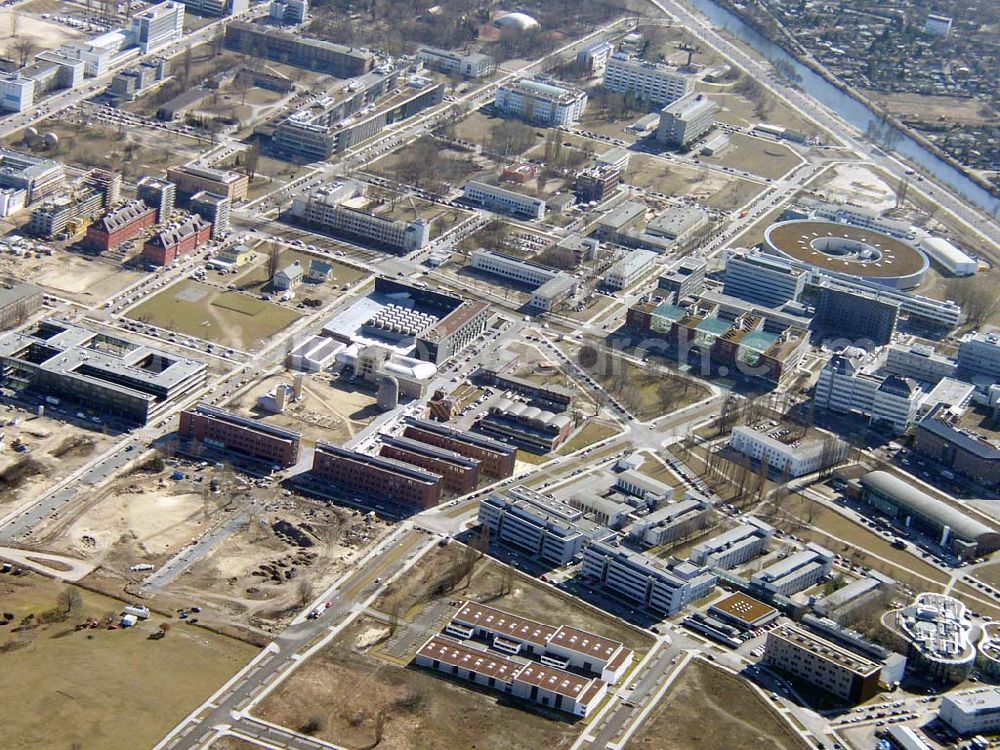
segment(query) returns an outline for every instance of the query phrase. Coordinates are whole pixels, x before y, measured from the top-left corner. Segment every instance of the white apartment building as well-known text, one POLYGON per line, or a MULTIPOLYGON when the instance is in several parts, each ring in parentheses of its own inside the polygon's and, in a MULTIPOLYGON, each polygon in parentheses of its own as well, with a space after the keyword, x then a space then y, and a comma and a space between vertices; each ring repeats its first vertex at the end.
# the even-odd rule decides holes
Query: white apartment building
POLYGON ((936 384, 942 379, 953 377, 957 366, 955 360, 943 355, 937 354, 931 346, 918 344, 911 345, 899 344, 890 344, 887 349, 885 362, 883 369, 889 373, 916 380, 923 383, 936 384))
POLYGON ((647 272, 658 256, 655 251, 640 249, 628 251, 624 256, 612 265, 603 278, 604 284, 611 289, 623 290, 629 287, 647 272))
POLYGON ((23 77, 16 73, 0 74, 0 108, 5 111, 20 112, 33 105, 34 101, 35 83, 32 79, 23 77))
POLYGON ((791 443, 786 443, 773 436, 774 430, 767 429, 761 430, 746 426, 737 426, 732 431, 729 444, 730 448, 751 458, 756 461, 765 462, 772 471, 794 478, 809 474, 824 468, 824 462, 832 462, 846 455, 848 448, 847 444, 830 436, 829 441, 815 438, 791 443))
POLYGON ((994 328, 984 330, 966 334, 960 342, 958 356, 958 369, 974 376, 980 376, 991 379, 995 382, 1000 381, 1000 329, 994 328))
POLYGON ((690 76, 677 72, 666 66, 639 60, 625 53, 618 52, 611 56, 607 63, 603 83, 604 87, 611 91, 622 93, 629 93, 641 100, 645 100, 654 105, 664 106, 673 102, 690 92, 693 86, 693 80, 690 76))
POLYGON ((615 51, 614 45, 607 41, 601 41, 583 48, 577 54, 576 63, 592 74, 597 74, 602 73, 605 69, 608 61, 615 51))
POLYGON ((517 118, 551 127, 572 124, 578 121, 583 115, 588 100, 586 92, 549 82, 524 79, 500 86, 496 92, 495 105, 498 112, 503 115, 517 118))
POLYGON ((502 188, 475 181, 470 181, 465 184, 463 191, 463 199, 492 211, 530 219, 540 219, 544 217, 547 203, 543 200, 502 188))
POLYGON ((789 596, 812 586, 830 575, 833 567, 834 553, 810 541, 805 549, 776 562, 752 576, 751 582, 771 594, 789 596))
POLYGON ((709 594, 717 583, 717 577, 705 568, 688 562, 683 562, 669 567, 662 562, 611 543, 594 541, 585 548, 581 574, 595 583, 639 605, 667 615, 674 615, 688 604, 709 594))
POLYGON ((661 143, 682 149, 695 141, 711 129, 713 124, 713 117, 718 108, 717 104, 700 93, 691 92, 669 104, 661 110, 656 140, 661 143))
POLYGON ((879 691, 878 682, 882 666, 795 625, 784 625, 769 631, 765 647, 764 663, 790 674, 851 703, 860 703, 876 695, 879 691))
POLYGON ((133 16, 130 32, 134 42, 144 54, 159 48, 182 37, 185 7, 180 3, 169 0, 144 9, 133 16))
POLYGON ((843 413, 857 413, 868 417, 870 424, 887 427, 898 434, 906 431, 916 420, 919 407, 924 395, 914 380, 896 375, 885 376, 876 373, 882 359, 847 350, 844 354, 835 354, 820 372, 814 395, 814 402, 817 407, 843 413))
POLYGON ((951 693, 943 697, 939 710, 938 718, 949 725, 956 733, 962 736, 981 734, 990 735, 1000 731, 1000 688, 992 687, 957 693, 951 693))
POLYGON ((430 69, 450 75, 457 74, 469 79, 481 78, 492 74, 496 69, 495 59, 487 55, 478 53, 464 54, 432 47, 421 47, 417 53, 417 57, 430 69))
POLYGON ((695 546, 692 551, 689 558, 693 563, 711 568, 732 569, 753 559, 767 551, 775 530, 769 524, 752 517, 747 517, 746 521, 740 525, 695 546))
POLYGON ((798 300, 806 284, 808 273, 804 270, 792 267, 782 259, 773 257, 756 251, 746 252, 733 251, 728 254, 726 260, 723 293, 732 296, 769 307, 779 307, 788 302, 798 300))

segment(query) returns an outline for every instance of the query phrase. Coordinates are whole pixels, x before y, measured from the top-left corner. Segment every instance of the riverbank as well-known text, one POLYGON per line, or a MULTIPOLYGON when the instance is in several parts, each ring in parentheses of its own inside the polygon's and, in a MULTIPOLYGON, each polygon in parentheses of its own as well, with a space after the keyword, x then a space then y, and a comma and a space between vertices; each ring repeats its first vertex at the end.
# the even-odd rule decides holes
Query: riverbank
POLYGON ((846 95, 869 109, 885 124, 890 126, 909 138, 940 160, 958 171, 965 177, 994 197, 1000 198, 1000 188, 986 179, 976 171, 959 161, 919 131, 905 124, 885 108, 868 97, 862 92, 833 74, 810 54, 805 48, 794 40, 789 31, 772 17, 773 26, 763 23, 756 16, 746 13, 744 8, 729 0, 712 0, 733 15, 769 42, 779 47, 788 55, 846 95))

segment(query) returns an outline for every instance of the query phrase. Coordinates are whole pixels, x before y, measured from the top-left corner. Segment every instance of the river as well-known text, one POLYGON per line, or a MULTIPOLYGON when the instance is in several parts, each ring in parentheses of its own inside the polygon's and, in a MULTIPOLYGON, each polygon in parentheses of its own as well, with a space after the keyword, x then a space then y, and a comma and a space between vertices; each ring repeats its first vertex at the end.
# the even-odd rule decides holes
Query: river
MULTIPOLYGON (((869 107, 842 91, 742 21, 739 17, 711 0, 687 0, 693 6, 710 20, 714 26, 725 30, 753 48, 768 60, 784 60, 792 66, 801 78, 800 86, 807 93, 864 133, 872 122, 884 129, 878 116, 869 107)), ((961 172, 932 153, 901 131, 893 127, 896 138, 893 150, 913 163, 918 164, 937 179, 967 200, 994 216, 1000 211, 1000 200, 971 180, 961 172)))

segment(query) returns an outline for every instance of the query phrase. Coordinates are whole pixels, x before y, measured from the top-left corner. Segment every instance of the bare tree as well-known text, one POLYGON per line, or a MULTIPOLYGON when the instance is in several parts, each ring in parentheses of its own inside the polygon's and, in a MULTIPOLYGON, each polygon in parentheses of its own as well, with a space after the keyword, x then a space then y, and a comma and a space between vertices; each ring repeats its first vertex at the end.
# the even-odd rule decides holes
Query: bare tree
POLYGON ((299 580, 297 587, 297 593, 300 604, 304 606, 306 604, 312 599, 314 592, 314 585, 312 581, 303 578, 299 580))
POLYGON ((67 615, 71 614, 82 606, 82 598, 78 590, 72 586, 67 586, 60 591, 57 602, 60 610, 67 615))
POLYGON ((260 148, 259 146, 255 141, 246 152, 245 163, 245 171, 251 181, 255 178, 259 162, 260 154, 260 148))
POLYGON ((38 50, 38 46, 33 38, 25 36, 21 36, 15 40, 12 46, 13 51, 18 60, 20 67, 25 67, 30 59, 38 50))

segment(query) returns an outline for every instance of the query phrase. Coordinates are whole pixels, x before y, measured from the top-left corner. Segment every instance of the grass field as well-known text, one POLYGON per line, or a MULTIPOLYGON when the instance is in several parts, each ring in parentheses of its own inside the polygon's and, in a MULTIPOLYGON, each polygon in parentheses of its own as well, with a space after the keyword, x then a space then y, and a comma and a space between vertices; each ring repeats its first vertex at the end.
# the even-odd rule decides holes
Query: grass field
POLYGON ((762 185, 743 178, 694 167, 670 160, 656 158, 646 154, 632 154, 624 180, 629 184, 670 195, 690 196, 710 207, 731 210, 744 205, 764 189, 762 185))
POLYGON ((560 455, 566 455, 587 447, 593 444, 617 434, 621 431, 619 427, 599 421, 588 421, 580 430, 556 452, 560 455))
POLYGON ((665 403, 661 397, 667 394, 660 392, 664 384, 664 376, 645 369, 629 361, 613 355, 606 355, 606 358, 591 370, 591 375, 607 390, 621 400, 639 418, 644 420, 655 419, 699 401, 708 395, 708 390, 694 381, 677 376, 673 382, 686 386, 686 390, 683 394, 673 393, 671 403, 665 403))
POLYGON ((181 334, 209 340, 225 346, 246 350, 286 327, 300 317, 296 311, 237 292, 221 290, 215 287, 185 278, 127 312, 130 318, 175 331, 181 334))
POLYGON ((1 609, 14 613, 15 621, 0 630, 0 644, 21 643, 10 650, 0 651, 0 701, 8 708, 0 728, 0 747, 69 749, 75 741, 87 750, 132 750, 151 747, 180 720, 202 702, 255 654, 255 647, 175 620, 166 638, 150 639, 166 619, 156 616, 132 629, 111 631, 104 629, 74 631, 74 624, 88 618, 120 613, 124 603, 80 589, 82 603, 66 620, 13 633, 12 628, 30 614, 36 618, 54 606, 63 585, 38 576, 12 578, 4 575, 0 580, 1 609))
POLYGON ((667 694, 656 706, 643 725, 626 746, 630 750, 648 749, 653 750, 727 750, 752 747, 756 750, 805 750, 809 747, 783 718, 749 685, 739 677, 697 660, 690 663, 667 694))
MULTIPOLYGON (((355 267, 329 258, 321 258, 332 267, 329 280, 325 284, 317 286, 309 284, 301 287, 298 296, 319 296, 313 292, 328 291, 346 285, 352 286, 366 276, 366 272, 355 267)), ((239 290, 254 294, 270 291, 270 279, 262 249, 258 248, 258 260, 237 275, 232 282, 239 290)), ((297 261, 308 271, 311 261, 318 257, 307 252, 286 248, 279 251, 278 266, 284 267, 297 261)))

